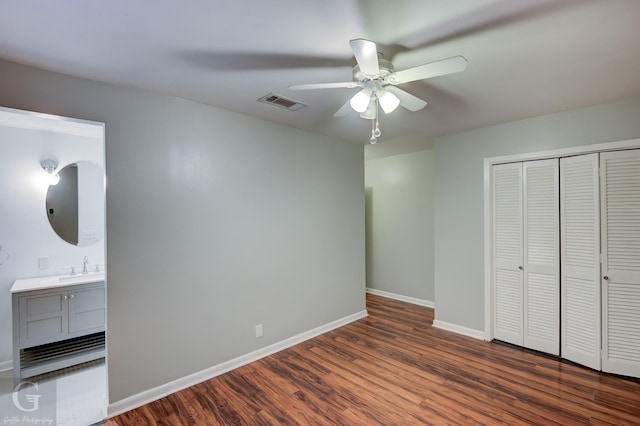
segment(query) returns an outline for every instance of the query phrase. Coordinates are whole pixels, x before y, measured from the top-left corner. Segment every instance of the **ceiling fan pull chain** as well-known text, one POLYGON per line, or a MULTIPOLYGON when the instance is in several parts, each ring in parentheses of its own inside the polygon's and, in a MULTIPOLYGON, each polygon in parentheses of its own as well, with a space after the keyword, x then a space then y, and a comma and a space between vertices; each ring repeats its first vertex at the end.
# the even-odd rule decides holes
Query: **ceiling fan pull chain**
POLYGON ((381 136, 381 132, 379 126, 379 100, 380 99, 376 98, 376 106, 375 125, 375 129, 373 133, 373 136, 377 137, 376 138, 381 136))
POLYGON ((369 141, 371 145, 372 144, 376 144, 377 142, 377 137, 381 137, 381 132, 379 128, 379 119, 378 121, 379 113, 379 102, 377 96, 373 101, 375 105, 375 112, 374 116, 371 120, 372 126, 372 135, 369 141))
POLYGON ((377 139, 375 135, 375 129, 376 131, 375 122, 376 120, 371 119, 372 126, 372 130, 371 135, 370 141, 369 139, 370 144, 375 144, 377 143, 377 139))

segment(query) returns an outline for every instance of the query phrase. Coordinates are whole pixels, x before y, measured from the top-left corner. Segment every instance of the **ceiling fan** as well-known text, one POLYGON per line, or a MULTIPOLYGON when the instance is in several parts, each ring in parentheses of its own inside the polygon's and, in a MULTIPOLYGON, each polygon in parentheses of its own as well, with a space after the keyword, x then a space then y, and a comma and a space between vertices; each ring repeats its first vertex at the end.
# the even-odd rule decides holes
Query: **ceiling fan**
POLYGON ((413 113, 427 106, 427 102, 395 86, 406 83, 464 71, 467 65, 467 60, 461 56, 456 56, 396 72, 391 62, 379 56, 376 44, 372 41, 364 39, 356 39, 349 41, 357 63, 353 70, 353 81, 349 82, 306 84, 299 84, 288 86, 292 90, 302 90, 348 88, 362 88, 335 113, 334 117, 346 116, 352 108, 363 118, 372 120, 372 135, 369 143, 375 144, 381 133, 379 128, 378 117, 379 107, 388 115, 400 105, 413 113))

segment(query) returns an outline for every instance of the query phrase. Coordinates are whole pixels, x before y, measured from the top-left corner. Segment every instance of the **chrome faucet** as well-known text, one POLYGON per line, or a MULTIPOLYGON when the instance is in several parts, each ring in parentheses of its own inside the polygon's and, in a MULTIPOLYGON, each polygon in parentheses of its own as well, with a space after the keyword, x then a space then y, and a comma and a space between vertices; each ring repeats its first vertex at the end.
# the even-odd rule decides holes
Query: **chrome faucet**
POLYGON ((89 261, 87 256, 84 256, 83 261, 83 267, 82 274, 88 274, 88 263, 89 261))

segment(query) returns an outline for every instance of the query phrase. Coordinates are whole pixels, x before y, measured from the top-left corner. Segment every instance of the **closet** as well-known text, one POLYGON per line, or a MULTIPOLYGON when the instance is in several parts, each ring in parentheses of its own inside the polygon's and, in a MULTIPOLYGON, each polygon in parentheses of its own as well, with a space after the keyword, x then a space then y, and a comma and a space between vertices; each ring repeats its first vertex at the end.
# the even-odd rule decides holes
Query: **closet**
POLYGON ((493 165, 491 175, 491 198, 493 337, 513 344, 559 356, 594 369, 640 378, 640 149, 493 165))

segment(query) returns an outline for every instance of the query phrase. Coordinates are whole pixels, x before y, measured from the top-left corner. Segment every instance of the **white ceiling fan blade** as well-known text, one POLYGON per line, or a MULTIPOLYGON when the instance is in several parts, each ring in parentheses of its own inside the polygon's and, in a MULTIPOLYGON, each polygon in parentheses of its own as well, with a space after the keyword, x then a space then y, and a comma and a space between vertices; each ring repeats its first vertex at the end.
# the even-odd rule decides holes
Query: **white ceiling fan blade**
POLYGON ((343 117, 349 114, 352 110, 350 103, 350 99, 332 116, 337 117, 343 117))
POLYGON ((392 84, 400 84, 455 73, 460 72, 465 70, 467 65, 467 60, 461 56, 456 56, 454 57, 434 62, 420 66, 396 72, 389 77, 387 81, 392 84))
POLYGON ((358 82, 341 82, 337 83, 328 83, 308 84, 304 84, 290 85, 289 88, 291 90, 306 90, 321 89, 344 88, 354 88, 363 86, 358 82))
POLYGON ((363 39, 355 39, 350 41, 353 52, 361 71, 365 74, 373 76, 378 75, 380 71, 379 68, 377 48, 375 43, 371 41, 363 39))
POLYGON ((401 106, 413 112, 423 109, 427 104, 427 102, 401 89, 394 86, 385 86, 385 90, 389 91, 400 99, 400 106, 401 106))

